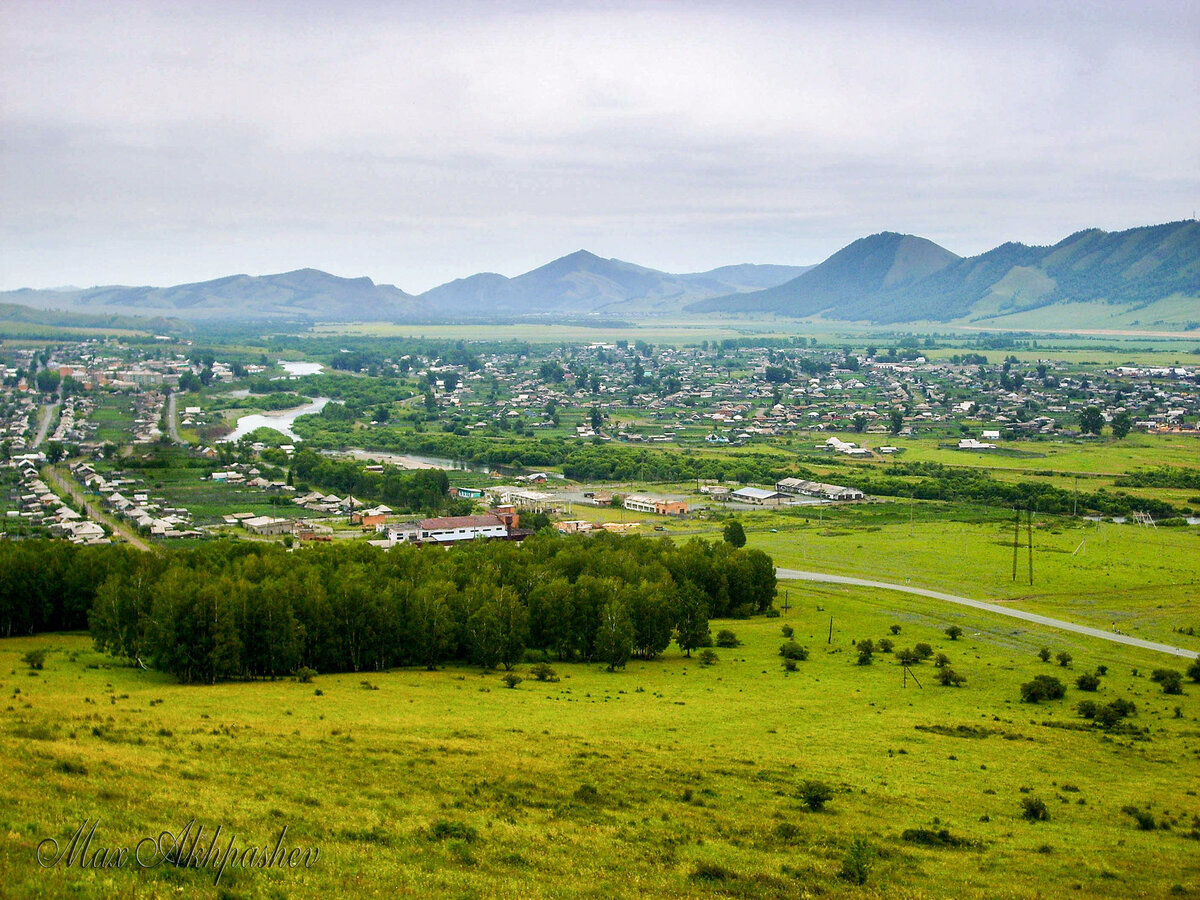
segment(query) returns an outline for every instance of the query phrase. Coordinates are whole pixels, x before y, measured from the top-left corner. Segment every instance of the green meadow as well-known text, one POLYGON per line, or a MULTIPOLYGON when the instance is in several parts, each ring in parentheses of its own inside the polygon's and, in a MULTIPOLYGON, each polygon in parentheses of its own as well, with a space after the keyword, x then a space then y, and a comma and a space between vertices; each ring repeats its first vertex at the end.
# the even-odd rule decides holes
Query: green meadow
POLYGON ((465 667, 319 676, 310 684, 283 680, 190 687, 96 654, 85 635, 50 635, 0 641, 0 688, 7 701, 0 741, 0 869, 8 895, 26 897, 606 897, 631 895, 689 897, 1162 897, 1200 892, 1200 686, 1188 683, 1182 696, 1167 696, 1146 676, 1160 665, 1183 669, 1185 661, 890 592, 789 585, 789 609, 780 618, 712 623, 735 631, 742 646, 718 649, 710 667, 671 648, 664 658, 611 673, 599 665, 555 664, 560 681, 542 683, 529 677, 510 690, 496 673, 465 667), (34 855, 42 838, 65 840, 88 817, 100 820, 95 846, 126 846, 191 820, 236 834, 239 846, 272 845, 286 824, 286 846, 320 847, 320 859, 308 870, 226 870, 216 887, 212 870, 39 868, 34 855), (860 667, 853 640, 891 638, 899 649, 924 641, 947 656, 966 684, 942 688, 930 661, 914 666, 909 677, 888 653, 860 667), (1085 697, 1104 702, 1126 697, 1138 710, 1125 724, 1106 732, 1075 713, 1075 703, 1085 697), (1064 700, 1022 704, 1019 686, 1039 674, 1059 676, 1070 687, 1064 700), (784 624, 811 653, 790 674, 779 664, 784 624), (805 781, 829 788, 825 809, 813 812, 803 799, 805 781), (44 669, 31 677, 20 656, 38 646, 50 649, 44 669), (1108 667, 1095 695, 1074 688, 1077 675, 1108 667), (1040 647, 1071 654, 1069 668, 1038 660, 1040 647), (1043 803, 1047 820, 1024 818, 1026 801, 1043 803), (1133 809, 1155 821, 1155 830, 1140 830, 1133 809), (964 629, 958 641, 943 634, 949 624, 964 629))

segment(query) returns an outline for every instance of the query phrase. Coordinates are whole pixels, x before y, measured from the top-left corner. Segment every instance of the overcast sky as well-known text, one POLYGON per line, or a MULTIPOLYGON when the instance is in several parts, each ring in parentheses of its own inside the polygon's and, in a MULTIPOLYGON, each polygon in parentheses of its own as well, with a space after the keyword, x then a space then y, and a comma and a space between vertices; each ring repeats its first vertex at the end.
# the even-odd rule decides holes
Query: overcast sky
POLYGON ((1010 240, 1046 244, 1087 226, 1113 230, 1192 217, 1200 202, 1200 2, 755 2, 310 2, 2 2, 0 6, 0 287, 180 283, 235 273, 265 274, 308 266, 419 290, 482 270, 514 275, 579 248, 678 273, 740 262, 814 264, 857 237, 884 230, 918 233, 966 256, 1010 240))

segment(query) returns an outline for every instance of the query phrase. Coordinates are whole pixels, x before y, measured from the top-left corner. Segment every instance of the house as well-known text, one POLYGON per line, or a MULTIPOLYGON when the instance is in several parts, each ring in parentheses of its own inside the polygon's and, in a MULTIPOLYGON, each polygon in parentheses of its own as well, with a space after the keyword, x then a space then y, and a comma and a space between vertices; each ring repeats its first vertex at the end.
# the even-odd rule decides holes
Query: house
POLYGON ((662 515, 686 515, 688 511, 688 504, 683 501, 655 498, 645 495, 631 495, 624 499, 623 505, 626 510, 662 515))
POLYGON ((449 488, 450 495, 456 497, 466 499, 478 499, 483 497, 483 489, 479 488, 465 487, 449 488))
POLYGON ((957 449, 976 450, 984 450, 997 449, 996 445, 992 443, 981 442, 973 438, 963 438, 958 442, 957 449))

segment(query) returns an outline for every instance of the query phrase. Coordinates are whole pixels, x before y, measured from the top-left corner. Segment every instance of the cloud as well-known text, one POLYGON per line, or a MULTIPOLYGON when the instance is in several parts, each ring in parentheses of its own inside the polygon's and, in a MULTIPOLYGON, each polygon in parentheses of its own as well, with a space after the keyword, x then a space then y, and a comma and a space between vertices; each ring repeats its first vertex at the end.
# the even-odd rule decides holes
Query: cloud
POLYGON ((1188 4, 1039 5, 701 3, 453 4, 53 4, 9 2, 0 11, 0 191, 0 285, 119 281, 167 283, 240 271, 265 272, 310 265, 392 281, 411 291, 486 268, 512 274, 580 246, 661 268, 695 270, 741 260, 811 263, 870 230, 913 230, 968 254, 1010 239, 1047 243, 1081 227, 1126 227, 1188 216, 1195 202, 1200 172, 1200 15, 1188 4))

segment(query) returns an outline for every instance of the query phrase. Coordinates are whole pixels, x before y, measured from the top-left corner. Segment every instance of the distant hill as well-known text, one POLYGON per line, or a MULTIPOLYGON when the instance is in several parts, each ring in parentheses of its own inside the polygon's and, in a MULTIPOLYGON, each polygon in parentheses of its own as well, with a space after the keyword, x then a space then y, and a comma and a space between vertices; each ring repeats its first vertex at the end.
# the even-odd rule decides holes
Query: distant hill
POLYGON ((39 291, 27 289, 0 293, 0 301, 45 309, 55 308, 78 312, 176 316, 190 318, 231 318, 238 319, 283 318, 325 320, 383 320, 409 317, 423 308, 412 296, 391 285, 376 285, 369 277, 346 279, 310 268, 266 276, 233 275, 210 281, 166 287, 141 287, 109 286, 84 289, 39 291))
POLYGON ((91 314, 52 309, 38 309, 13 303, 0 303, 0 332, 11 331, 28 334, 51 333, 54 329, 83 330, 102 332, 141 332, 149 334, 191 332, 192 326, 181 318, 145 317, 117 314, 91 314), (14 330, 13 325, 30 326, 14 330))
POLYGON ((420 300, 440 312, 467 315, 619 312, 623 314, 662 312, 702 298, 760 289, 781 283, 805 271, 804 267, 747 264, 724 267, 707 272, 675 275, 615 259, 605 259, 582 249, 512 279, 493 273, 475 275, 439 286, 419 296, 420 300))
POLYGON ((1050 247, 1033 247, 1011 242, 975 257, 960 258, 933 243, 913 236, 887 233, 860 239, 800 276, 772 289, 715 298, 688 305, 689 312, 766 312, 798 317, 821 316, 831 319, 885 324, 920 321, 997 323, 1020 328, 1023 322, 1065 321, 1078 328, 1163 325, 1178 326, 1200 321, 1200 223, 1191 220, 1112 233, 1094 229, 1079 232, 1050 247), (1063 317, 1046 312, 1045 307, 1062 307, 1063 317))

